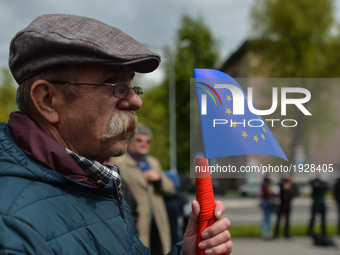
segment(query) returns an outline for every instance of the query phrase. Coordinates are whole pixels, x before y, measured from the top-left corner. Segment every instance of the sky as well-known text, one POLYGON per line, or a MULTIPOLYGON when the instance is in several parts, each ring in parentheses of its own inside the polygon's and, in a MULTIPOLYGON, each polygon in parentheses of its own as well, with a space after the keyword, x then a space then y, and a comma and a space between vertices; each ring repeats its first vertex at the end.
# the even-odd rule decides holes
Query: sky
MULTIPOLYGON (((85 16, 96 19, 118 28, 145 45, 151 50, 162 55, 162 50, 165 45, 174 45, 175 41, 176 30, 179 28, 180 18, 184 13, 188 13, 191 17, 203 16, 205 22, 212 32, 214 36, 222 42, 221 53, 221 59, 226 60, 248 37, 250 29, 250 9, 255 0, 56 0, 0 0, 0 67, 7 67, 10 41, 18 31, 24 28, 36 17, 44 14, 59 13, 78 15, 85 16)), ((147 84, 157 83, 162 78, 165 71, 162 64, 160 68, 151 74, 143 75, 143 81, 147 84)), ((335 14, 338 20, 340 19, 340 0, 335 0, 335 14)))

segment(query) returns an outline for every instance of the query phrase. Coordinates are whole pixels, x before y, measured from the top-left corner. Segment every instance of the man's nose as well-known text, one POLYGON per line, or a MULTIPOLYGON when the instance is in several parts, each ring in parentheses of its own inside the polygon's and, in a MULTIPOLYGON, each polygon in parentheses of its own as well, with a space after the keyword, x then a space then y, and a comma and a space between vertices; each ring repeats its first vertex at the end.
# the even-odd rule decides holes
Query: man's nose
POLYGON ((137 111, 142 105, 142 99, 137 95, 133 89, 129 89, 127 96, 125 99, 122 99, 118 101, 117 106, 118 108, 133 111, 137 111))

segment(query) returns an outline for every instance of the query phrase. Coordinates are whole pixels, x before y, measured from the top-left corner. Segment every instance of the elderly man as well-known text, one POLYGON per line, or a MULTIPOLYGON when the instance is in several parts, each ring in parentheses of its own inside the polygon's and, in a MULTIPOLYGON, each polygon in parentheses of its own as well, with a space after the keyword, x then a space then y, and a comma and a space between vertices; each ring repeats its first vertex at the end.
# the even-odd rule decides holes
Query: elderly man
MULTIPOLYGON (((120 30, 95 20, 84 17, 60 14, 39 16, 26 28, 17 33, 10 45, 9 67, 19 86, 17 93, 17 102, 20 112, 11 114, 8 124, 1 123, 0 129, 0 253, 5 254, 149 254, 149 251, 138 238, 136 228, 128 206, 122 199, 120 171, 116 166, 106 166, 102 164, 106 158, 123 154, 127 148, 127 141, 134 136, 137 125, 136 116, 132 113, 141 107, 142 88, 130 86, 135 72, 150 72, 157 68, 160 61, 159 56, 151 52, 120 30)), ((217 201, 215 215, 219 220, 202 234, 203 240, 198 246, 208 254, 230 253, 232 245, 228 231, 229 221, 222 217, 224 206, 217 201)), ((196 234, 199 211, 199 204, 193 200, 191 217, 183 243, 172 248, 169 254, 197 254, 196 234)))

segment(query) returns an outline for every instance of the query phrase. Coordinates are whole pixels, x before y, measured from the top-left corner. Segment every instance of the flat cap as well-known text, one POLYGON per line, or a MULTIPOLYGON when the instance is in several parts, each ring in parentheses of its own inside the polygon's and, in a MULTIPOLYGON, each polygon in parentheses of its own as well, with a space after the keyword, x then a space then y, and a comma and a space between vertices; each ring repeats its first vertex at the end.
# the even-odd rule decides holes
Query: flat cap
POLYGON ((12 40, 10 46, 9 67, 13 76, 18 84, 31 77, 43 71, 64 65, 75 65, 89 63, 99 63, 117 65, 132 65, 136 72, 146 73, 154 71, 158 66, 160 62, 160 56, 150 51, 144 46, 117 28, 87 17, 61 14, 50 14, 38 17, 26 28, 18 32, 12 40))

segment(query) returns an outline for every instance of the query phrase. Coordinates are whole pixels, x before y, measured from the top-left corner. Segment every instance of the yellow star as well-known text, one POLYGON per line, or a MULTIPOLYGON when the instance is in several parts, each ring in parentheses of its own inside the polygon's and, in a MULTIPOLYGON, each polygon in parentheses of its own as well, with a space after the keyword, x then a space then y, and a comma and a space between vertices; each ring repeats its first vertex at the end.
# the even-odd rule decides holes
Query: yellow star
POLYGON ((233 112, 229 109, 231 108, 226 108, 226 112, 224 113, 228 113, 229 116, 231 112, 232 113, 233 112))
POLYGON ((245 130, 245 132, 242 131, 242 136, 245 138, 248 136, 245 130))
POLYGON ((264 129, 263 127, 263 131, 266 133, 265 127, 264 129))
POLYGON ((264 141, 265 139, 265 138, 264 134, 261 134, 261 139, 262 137, 264 141))
POLYGON ((255 140, 257 142, 259 139, 258 140, 257 136, 254 135, 254 139, 252 140, 255 140))
POLYGON ((227 100, 230 102, 232 100, 230 96, 228 95, 226 99, 227 100))
POLYGON ((235 121, 234 124, 232 121, 232 127, 233 125, 234 129, 238 126, 235 121))

